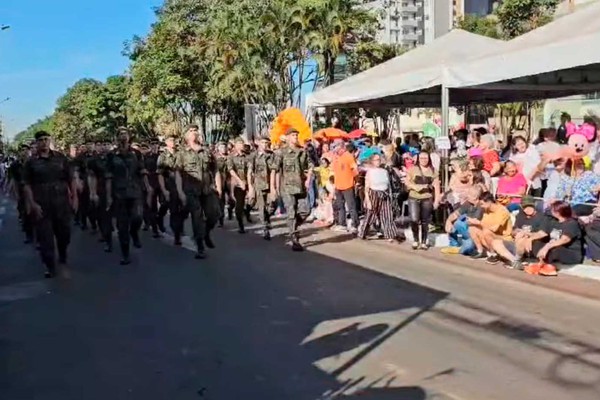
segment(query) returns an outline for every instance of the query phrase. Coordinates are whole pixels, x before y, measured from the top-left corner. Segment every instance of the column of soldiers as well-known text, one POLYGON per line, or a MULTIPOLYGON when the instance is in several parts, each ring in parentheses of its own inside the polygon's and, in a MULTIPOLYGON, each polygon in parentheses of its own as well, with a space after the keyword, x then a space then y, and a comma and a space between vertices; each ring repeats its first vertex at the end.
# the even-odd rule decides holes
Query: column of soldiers
POLYGON ((21 146, 19 159, 10 168, 9 175, 13 183, 26 242, 36 241, 48 278, 59 272, 68 277, 67 252, 73 223, 85 231, 89 225, 92 233, 99 232, 99 241, 104 243, 104 251, 113 252, 113 233, 116 228, 122 266, 131 264, 130 247, 141 248, 140 231, 144 222, 156 239, 166 230, 164 222, 167 212, 175 246, 181 246, 186 217, 191 219, 191 234, 196 248, 195 259, 206 258, 206 249, 216 248, 211 233, 217 225, 224 226, 225 215, 231 220, 235 214, 239 233, 245 233, 245 221, 250 221, 250 208, 258 207, 262 234, 265 240, 271 240, 271 216, 274 212, 277 199, 282 199, 288 214, 287 221, 292 250, 303 251, 299 238, 299 227, 309 214, 306 198, 307 186, 314 167, 305 151, 298 143, 298 132, 292 129, 286 133, 286 144, 275 151, 270 150, 270 140, 263 138, 258 140, 256 151, 239 139, 235 140, 231 154, 227 143, 221 142, 213 150, 204 144, 197 125, 191 125, 186 128, 181 145, 175 136, 166 136, 163 150, 159 153, 159 141, 153 141, 148 146, 131 144, 129 130, 120 128, 116 144, 105 142, 89 143, 76 149, 71 148, 70 158, 50 148, 51 138, 47 132, 36 132, 34 146, 21 146))

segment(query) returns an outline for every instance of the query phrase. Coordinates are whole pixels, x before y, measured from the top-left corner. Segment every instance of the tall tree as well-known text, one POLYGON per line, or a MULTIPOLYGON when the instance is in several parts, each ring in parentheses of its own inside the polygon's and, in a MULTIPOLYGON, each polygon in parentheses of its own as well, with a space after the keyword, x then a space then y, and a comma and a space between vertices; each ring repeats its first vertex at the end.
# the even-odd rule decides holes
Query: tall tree
POLYGON ((511 39, 529 31, 544 25, 552 20, 555 12, 560 0, 504 0, 496 10, 496 13, 504 38, 511 39))

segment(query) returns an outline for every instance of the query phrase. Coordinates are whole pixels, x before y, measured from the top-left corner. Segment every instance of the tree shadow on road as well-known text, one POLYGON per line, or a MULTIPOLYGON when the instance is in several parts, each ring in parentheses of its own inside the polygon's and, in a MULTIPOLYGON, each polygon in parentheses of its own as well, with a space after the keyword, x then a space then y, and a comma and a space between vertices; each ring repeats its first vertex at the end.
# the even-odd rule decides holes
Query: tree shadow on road
POLYGON ((217 250, 210 253, 207 260, 197 261, 189 251, 144 239, 144 248, 135 255, 136 263, 126 268, 118 267, 116 255, 106 255, 93 237, 76 232, 70 257, 76 272, 69 288, 57 288, 48 296, 10 304, 0 310, 0 325, 9 327, 0 334, 0 391, 8 398, 68 399, 75 393, 87 400, 114 398, 143 399, 278 399, 295 400, 336 398, 387 399, 426 399, 425 389, 370 385, 377 377, 365 372, 361 362, 387 341, 447 297, 447 293, 379 273, 345 261, 310 252, 295 254, 280 243, 266 243, 259 238, 216 231, 217 250), (345 388, 347 374, 366 378, 351 388, 345 388), (319 364, 320 360, 334 358, 327 368, 319 364))

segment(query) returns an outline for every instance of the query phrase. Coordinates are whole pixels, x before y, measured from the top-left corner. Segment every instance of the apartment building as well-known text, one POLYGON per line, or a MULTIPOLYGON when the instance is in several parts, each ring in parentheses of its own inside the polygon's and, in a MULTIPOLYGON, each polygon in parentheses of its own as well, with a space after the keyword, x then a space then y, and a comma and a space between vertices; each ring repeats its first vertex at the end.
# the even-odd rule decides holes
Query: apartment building
POLYGON ((377 0, 365 2, 362 7, 373 10, 379 14, 381 28, 377 35, 377 40, 383 43, 392 44, 397 44, 408 47, 415 47, 425 43, 424 27, 425 25, 424 0, 377 0))

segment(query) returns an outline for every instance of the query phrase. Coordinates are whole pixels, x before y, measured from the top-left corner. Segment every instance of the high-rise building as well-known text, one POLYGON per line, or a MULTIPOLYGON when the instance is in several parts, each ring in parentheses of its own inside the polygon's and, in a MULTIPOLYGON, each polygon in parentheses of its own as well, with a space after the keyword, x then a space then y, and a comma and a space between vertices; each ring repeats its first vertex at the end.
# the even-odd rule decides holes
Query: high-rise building
POLYGON ((382 43, 397 44, 409 47, 413 47, 427 43, 449 32, 453 28, 455 14, 454 9, 456 2, 465 0, 376 0, 372 1, 366 1, 360 6, 375 11, 380 15, 381 28, 376 38, 382 43))
POLYGON ((360 6, 379 13, 381 28, 377 35, 377 40, 383 43, 393 44, 397 44, 408 47, 414 47, 425 43, 424 30, 424 7, 423 0, 376 0, 366 2, 360 6))

